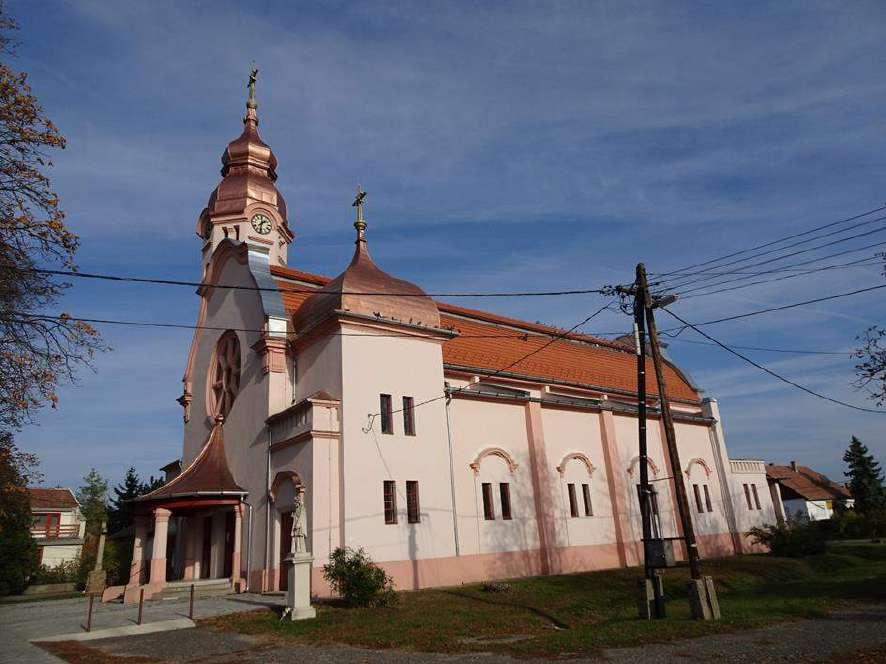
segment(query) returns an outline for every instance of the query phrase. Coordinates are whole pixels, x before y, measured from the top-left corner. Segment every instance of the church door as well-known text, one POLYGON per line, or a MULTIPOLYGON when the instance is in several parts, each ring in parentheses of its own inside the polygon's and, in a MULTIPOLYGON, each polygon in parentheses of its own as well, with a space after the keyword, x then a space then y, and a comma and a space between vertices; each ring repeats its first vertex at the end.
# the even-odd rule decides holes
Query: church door
POLYGON ((212 540, 212 516, 203 517, 202 551, 201 549, 200 579, 206 579, 211 578, 211 562, 212 540))
POLYGON ((233 570, 232 562, 234 547, 235 523, 235 516, 233 511, 229 511, 225 513, 225 530, 224 563, 223 578, 231 578, 233 570))
POLYGON ((281 513, 280 540, 280 562, 279 567, 280 573, 279 586, 279 590, 284 591, 288 590, 289 563, 284 560, 292 551, 292 542, 293 514, 290 512, 281 513))

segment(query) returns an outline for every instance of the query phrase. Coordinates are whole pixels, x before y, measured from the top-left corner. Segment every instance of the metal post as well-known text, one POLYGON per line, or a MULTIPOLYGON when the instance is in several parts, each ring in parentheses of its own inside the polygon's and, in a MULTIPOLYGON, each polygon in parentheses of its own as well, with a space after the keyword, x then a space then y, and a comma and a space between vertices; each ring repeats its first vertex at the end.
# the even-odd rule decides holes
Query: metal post
POLYGON ((190 587, 189 611, 189 617, 192 621, 194 617, 194 603, 195 589, 195 585, 192 583, 190 587))
POLYGON ((94 594, 89 594, 88 612, 86 628, 86 632, 91 632, 92 618, 94 599, 94 594))
POLYGON ((139 597, 139 603, 137 624, 140 625, 142 624, 143 614, 144 590, 145 589, 141 587, 139 597))

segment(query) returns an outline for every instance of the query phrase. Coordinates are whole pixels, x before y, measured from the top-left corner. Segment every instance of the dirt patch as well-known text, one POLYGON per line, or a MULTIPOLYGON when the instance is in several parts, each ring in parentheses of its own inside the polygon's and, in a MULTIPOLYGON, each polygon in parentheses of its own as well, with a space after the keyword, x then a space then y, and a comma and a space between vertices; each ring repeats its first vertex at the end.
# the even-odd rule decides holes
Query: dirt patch
POLYGON ((56 642, 37 642, 33 644, 72 664, 154 664, 164 661, 152 657, 136 655, 131 656, 111 655, 96 648, 90 647, 79 641, 60 641, 56 642))

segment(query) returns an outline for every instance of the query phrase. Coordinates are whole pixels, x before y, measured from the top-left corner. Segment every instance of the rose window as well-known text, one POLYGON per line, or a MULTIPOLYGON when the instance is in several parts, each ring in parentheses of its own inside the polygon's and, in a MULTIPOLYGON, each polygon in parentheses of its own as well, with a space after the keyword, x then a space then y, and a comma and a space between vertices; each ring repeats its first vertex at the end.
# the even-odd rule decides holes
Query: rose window
POLYGON ((239 342, 236 333, 230 330, 222 335, 217 344, 215 357, 211 370, 210 383, 211 393, 210 413, 216 415, 227 416, 239 391, 241 358, 239 342))

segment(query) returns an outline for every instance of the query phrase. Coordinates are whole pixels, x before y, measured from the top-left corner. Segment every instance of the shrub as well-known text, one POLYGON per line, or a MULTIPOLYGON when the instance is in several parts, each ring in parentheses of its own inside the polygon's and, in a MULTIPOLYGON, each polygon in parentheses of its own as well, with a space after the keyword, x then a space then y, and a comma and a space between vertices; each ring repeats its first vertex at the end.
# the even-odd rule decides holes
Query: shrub
POLYGON ((34 572, 29 581, 30 585, 35 585, 65 583, 77 583, 80 564, 78 560, 69 560, 71 561, 62 562, 52 567, 42 565, 34 572))
POLYGON ((28 530, 6 530, 0 529, 0 596, 11 594, 20 594, 28 584, 28 579, 37 567, 37 547, 28 530))
POLYGON ((351 606, 371 607, 396 605, 398 599, 393 587, 393 581, 387 573, 372 561, 362 548, 338 547, 330 555, 330 562, 323 567, 323 575, 332 588, 337 593, 351 606))
POLYGON ((767 546, 772 555, 786 557, 800 557, 824 553, 826 549, 827 539, 815 522, 796 521, 777 525, 771 525, 753 528, 749 532, 755 543, 767 546))

